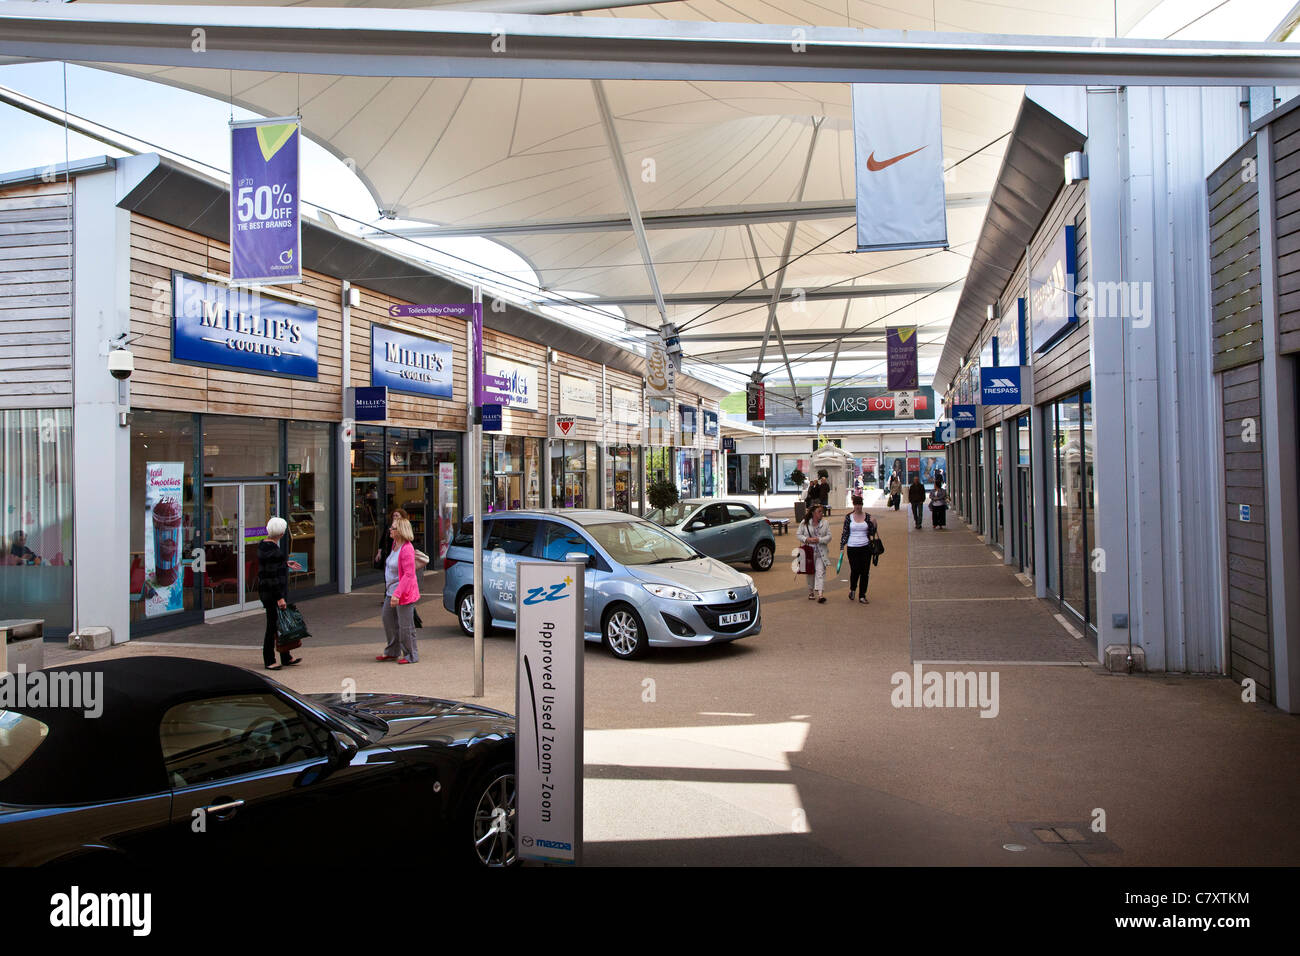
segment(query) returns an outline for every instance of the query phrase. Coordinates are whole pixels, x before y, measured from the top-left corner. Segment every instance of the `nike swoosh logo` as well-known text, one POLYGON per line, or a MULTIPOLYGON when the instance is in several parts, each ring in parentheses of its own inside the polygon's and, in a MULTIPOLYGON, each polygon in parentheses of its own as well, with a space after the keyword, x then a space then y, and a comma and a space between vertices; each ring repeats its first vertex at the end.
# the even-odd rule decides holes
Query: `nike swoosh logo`
POLYGON ((888 167, 917 152, 922 150, 927 147, 923 146, 911 151, 903 153, 884 161, 876 161, 874 157, 874 150, 869 156, 867 162, 867 169, 874 172, 879 171, 888 167))

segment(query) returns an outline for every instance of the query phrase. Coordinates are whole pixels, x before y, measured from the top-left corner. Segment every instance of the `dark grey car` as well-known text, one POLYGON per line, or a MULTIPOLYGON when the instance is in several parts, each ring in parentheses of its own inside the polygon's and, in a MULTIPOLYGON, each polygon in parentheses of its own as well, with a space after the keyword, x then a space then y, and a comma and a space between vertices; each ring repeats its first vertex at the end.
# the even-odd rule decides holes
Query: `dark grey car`
POLYGON ((728 563, 749 562, 755 571, 767 571, 773 566, 775 543, 773 533, 764 516, 747 503, 740 500, 686 499, 666 509, 654 509, 646 517, 676 534, 692 547, 709 556, 728 563))

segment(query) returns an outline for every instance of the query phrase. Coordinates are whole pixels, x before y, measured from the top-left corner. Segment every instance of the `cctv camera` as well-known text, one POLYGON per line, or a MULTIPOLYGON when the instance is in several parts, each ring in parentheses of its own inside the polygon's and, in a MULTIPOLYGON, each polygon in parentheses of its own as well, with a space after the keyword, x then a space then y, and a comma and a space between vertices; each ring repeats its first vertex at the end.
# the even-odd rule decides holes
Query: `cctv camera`
POLYGON ((134 354, 124 348, 116 348, 109 352, 107 362, 109 371, 114 378, 121 380, 129 379, 134 370, 134 354))

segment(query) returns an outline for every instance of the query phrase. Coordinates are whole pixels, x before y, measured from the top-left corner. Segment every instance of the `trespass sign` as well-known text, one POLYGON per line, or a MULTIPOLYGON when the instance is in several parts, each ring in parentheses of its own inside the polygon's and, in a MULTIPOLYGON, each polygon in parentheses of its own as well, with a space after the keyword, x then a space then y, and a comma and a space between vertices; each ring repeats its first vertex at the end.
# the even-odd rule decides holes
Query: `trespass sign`
POLYGON ((371 329, 372 341, 371 386, 387 386, 389 390, 450 399, 453 393, 452 346, 435 340, 376 325, 371 329))
POLYGON ((229 287, 199 280, 174 271, 172 358, 177 362, 208 366, 219 366, 266 374, 316 379, 318 367, 318 319, 317 310, 260 295, 256 290, 229 287))
POLYGON ((516 741, 517 835, 521 858, 558 863, 580 863, 582 842, 583 678, 584 561, 519 561, 516 566, 517 728, 516 741))

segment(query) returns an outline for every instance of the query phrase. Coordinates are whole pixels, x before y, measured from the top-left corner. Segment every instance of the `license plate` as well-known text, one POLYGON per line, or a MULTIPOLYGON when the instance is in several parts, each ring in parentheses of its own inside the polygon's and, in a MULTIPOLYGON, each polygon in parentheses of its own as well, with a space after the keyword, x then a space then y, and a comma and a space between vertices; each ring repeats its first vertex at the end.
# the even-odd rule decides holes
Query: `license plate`
POLYGON ((744 611, 742 612, 727 614, 723 614, 719 616, 719 625, 725 625, 748 622, 750 619, 750 611, 744 611))

